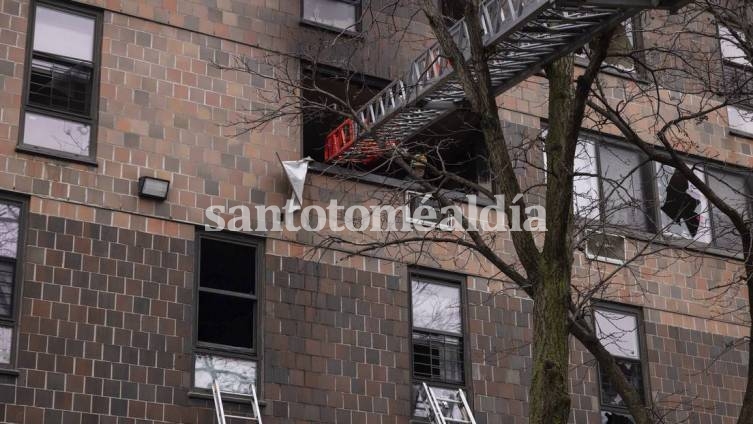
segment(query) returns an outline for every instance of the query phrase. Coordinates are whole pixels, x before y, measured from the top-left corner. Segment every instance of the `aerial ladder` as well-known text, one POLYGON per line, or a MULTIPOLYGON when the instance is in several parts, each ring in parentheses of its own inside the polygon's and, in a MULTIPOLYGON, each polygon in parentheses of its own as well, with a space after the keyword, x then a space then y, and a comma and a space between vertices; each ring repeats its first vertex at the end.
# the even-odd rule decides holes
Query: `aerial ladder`
MULTIPOLYGON (((477 17, 482 32, 484 47, 489 54, 488 60, 494 94, 499 95, 539 71, 549 63, 582 47, 597 35, 648 9, 679 9, 689 0, 487 0, 482 3, 477 17)), ((357 111, 355 118, 345 120, 326 136, 325 160, 331 163, 367 165, 376 161, 388 149, 399 145, 455 111, 465 100, 464 90, 451 63, 436 42, 413 60, 404 76, 393 81, 357 111)), ((469 29, 465 17, 457 22, 449 29, 454 41, 466 58, 470 57, 469 29)))
POLYGON ((434 389, 423 382, 420 389, 423 401, 428 411, 428 416, 437 424, 476 424, 475 418, 472 412, 463 390, 459 388, 453 393, 444 397, 438 395, 434 389))
POLYGON ((224 410, 224 406, 222 397, 223 393, 228 394, 234 394, 234 393, 222 391, 219 383, 217 380, 213 380, 212 385, 212 393, 215 407, 215 411, 217 420, 217 424, 227 424, 227 419, 235 420, 259 424, 262 424, 261 415, 255 386, 252 382, 250 385, 250 390, 252 406, 252 415, 236 415, 226 414, 224 410))

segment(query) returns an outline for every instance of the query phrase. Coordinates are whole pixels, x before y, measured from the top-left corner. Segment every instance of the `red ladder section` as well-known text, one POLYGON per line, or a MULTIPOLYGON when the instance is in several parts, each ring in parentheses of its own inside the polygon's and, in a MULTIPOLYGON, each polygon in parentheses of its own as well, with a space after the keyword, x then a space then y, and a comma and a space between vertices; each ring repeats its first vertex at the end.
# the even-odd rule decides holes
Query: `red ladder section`
POLYGON ((367 139, 358 140, 358 127, 355 121, 348 118, 341 124, 331 131, 326 137, 325 152, 325 162, 346 163, 364 165, 371 165, 379 161, 382 157, 383 153, 395 146, 395 141, 387 141, 382 147, 375 140, 367 139))

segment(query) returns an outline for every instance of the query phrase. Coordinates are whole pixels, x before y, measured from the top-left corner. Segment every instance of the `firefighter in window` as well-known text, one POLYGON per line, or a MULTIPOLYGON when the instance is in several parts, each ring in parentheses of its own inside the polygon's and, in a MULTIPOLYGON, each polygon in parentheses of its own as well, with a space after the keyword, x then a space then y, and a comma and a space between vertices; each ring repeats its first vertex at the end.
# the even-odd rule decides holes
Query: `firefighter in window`
POLYGON ((687 179, 679 170, 675 170, 667 186, 665 202, 660 209, 677 224, 684 224, 693 238, 697 233, 701 220, 700 215, 696 212, 696 208, 700 205, 700 201, 688 193, 689 187, 689 183, 687 179))

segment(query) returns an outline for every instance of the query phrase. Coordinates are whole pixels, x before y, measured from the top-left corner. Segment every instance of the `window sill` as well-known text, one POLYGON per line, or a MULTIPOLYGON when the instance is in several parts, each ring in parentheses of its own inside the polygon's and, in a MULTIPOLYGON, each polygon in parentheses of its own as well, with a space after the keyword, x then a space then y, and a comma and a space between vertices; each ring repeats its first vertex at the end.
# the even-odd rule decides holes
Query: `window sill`
POLYGON ((744 260, 742 253, 737 253, 717 247, 711 244, 678 237, 667 236, 643 231, 633 230, 628 230, 618 227, 608 226, 594 231, 603 231, 609 234, 624 236, 626 240, 630 240, 648 243, 680 249, 701 254, 710 255, 727 259, 732 259, 741 261, 744 260))
POLYGON ((17 369, 11 368, 0 368, 0 376, 17 377, 21 374, 20 373, 17 369))
POLYGON ((729 135, 741 137, 751 139, 753 139, 753 133, 742 130, 731 128, 729 128, 729 132, 728 130, 729 135))
POLYGON ((16 145, 16 152, 38 156, 42 156, 61 161, 76 163, 95 167, 99 166, 95 158, 80 156, 45 148, 22 145, 16 145))
POLYGON ((340 36, 345 36, 349 38, 357 38, 362 36, 362 32, 355 30, 345 29, 337 27, 332 26, 318 22, 305 19, 301 19, 299 22, 301 26, 306 27, 313 29, 322 30, 340 36))
MULTIPOLYGON (((400 179, 376 174, 365 171, 356 171, 338 166, 320 162, 310 162, 309 169, 318 173, 317 175, 328 176, 379 186, 423 193, 423 188, 417 183, 413 181, 400 179)), ((461 192, 448 190, 441 190, 450 200, 457 201, 466 201, 466 194, 461 192)), ((485 196, 477 194, 477 205, 482 207, 494 205, 494 203, 485 196)))
MULTIPOLYGON (((253 401, 251 397, 239 395, 231 395, 223 394, 223 401, 230 403, 238 404, 243 405, 253 405, 253 401)), ((194 399, 209 400, 213 400, 213 394, 209 391, 203 391, 200 389, 194 390, 188 392, 188 397, 194 399)), ((268 403, 264 400, 259 400, 258 403, 259 407, 262 408, 266 406, 268 403)))

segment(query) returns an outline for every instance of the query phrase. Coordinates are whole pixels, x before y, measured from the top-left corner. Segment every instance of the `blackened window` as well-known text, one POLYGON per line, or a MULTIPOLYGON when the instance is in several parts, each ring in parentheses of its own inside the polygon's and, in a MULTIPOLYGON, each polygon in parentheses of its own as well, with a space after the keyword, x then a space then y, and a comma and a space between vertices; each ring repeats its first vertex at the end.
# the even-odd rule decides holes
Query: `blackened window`
POLYGON ((198 267, 196 345, 194 387, 208 389, 213 380, 218 380, 224 390, 244 395, 250 393, 250 385, 256 383, 258 342, 258 293, 262 276, 261 261, 263 250, 260 241, 251 238, 231 237, 208 233, 201 233, 198 238, 198 267))
POLYGON ((21 237, 21 225, 22 203, 4 200, 0 200, 0 368, 12 366, 14 360, 13 356, 17 314, 17 307, 16 298, 18 297, 17 276, 19 248, 21 237))
MULTIPOLYGON (((627 379, 639 393, 645 403, 645 389, 644 376, 645 366, 642 353, 640 331, 641 325, 639 312, 622 307, 616 308, 600 307, 594 310, 594 322, 597 335, 604 346, 613 356, 619 367, 627 379)), ((602 424, 633 423, 628 413, 624 401, 604 374, 600 372, 600 392, 602 420, 602 424)))
POLYGON ((465 363, 462 310, 461 282, 456 280, 430 277, 423 274, 413 273, 411 279, 413 376, 414 384, 414 417, 428 417, 428 407, 423 400, 421 386, 424 382, 436 389, 437 394, 449 393, 465 385, 465 363))
POLYGON ((24 150, 92 162, 95 141, 99 71, 98 63, 101 40, 101 13, 80 6, 53 2, 37 1, 32 8, 31 40, 27 62, 27 81, 24 113, 22 117, 22 134, 18 146, 24 150))

